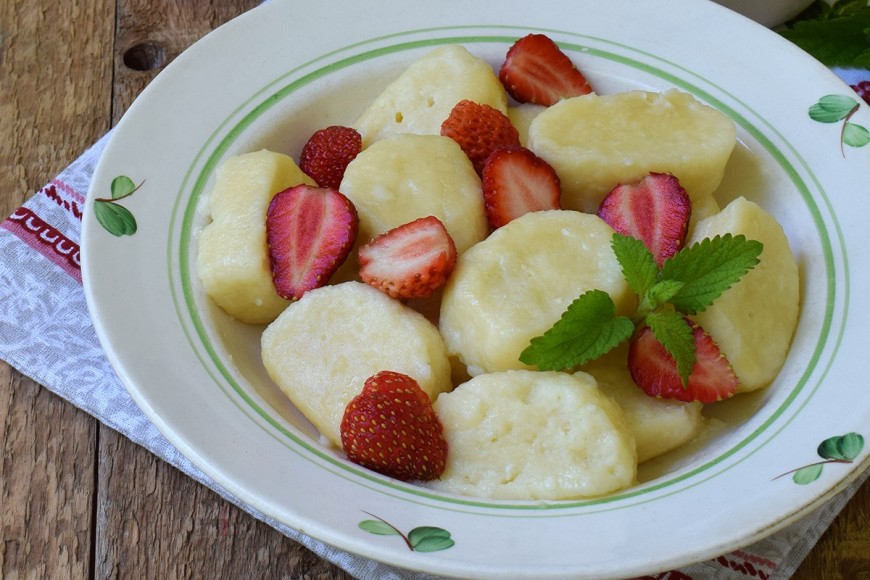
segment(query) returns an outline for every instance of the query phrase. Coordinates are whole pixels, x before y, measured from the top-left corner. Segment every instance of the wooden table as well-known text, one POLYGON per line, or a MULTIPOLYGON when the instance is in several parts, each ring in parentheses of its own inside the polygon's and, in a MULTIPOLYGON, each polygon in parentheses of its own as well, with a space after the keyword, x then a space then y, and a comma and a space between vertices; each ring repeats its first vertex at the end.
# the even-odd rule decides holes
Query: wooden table
MULTIPOLYGON (((350 578, 347 574, 252 517, 0 361, 0 417, 3 457, 0 467, 0 578, 350 578)), ((258 0, 44 0, 2 1, 0 9, 0 220, 9 214, 115 124, 136 96, 167 62, 211 29, 258 4, 258 0)), ((806 560, 795 578, 870 578, 870 485, 864 485, 806 560)))

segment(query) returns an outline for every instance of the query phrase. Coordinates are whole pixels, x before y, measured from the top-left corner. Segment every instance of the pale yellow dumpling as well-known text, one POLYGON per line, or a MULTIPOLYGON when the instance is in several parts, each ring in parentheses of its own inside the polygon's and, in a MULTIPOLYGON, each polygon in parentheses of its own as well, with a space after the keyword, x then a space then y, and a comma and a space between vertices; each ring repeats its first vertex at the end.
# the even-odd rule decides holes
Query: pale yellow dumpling
POLYGON ((481 375, 438 397, 434 407, 443 425, 449 449, 446 468, 440 479, 428 484, 435 489, 463 495, 498 499, 559 500, 593 497, 613 493, 635 483, 637 464, 633 437, 618 406, 599 391, 593 378, 585 373, 568 374, 552 372, 509 371, 481 375))
POLYGON ((353 125, 361 134, 364 147, 391 135, 406 133, 438 135, 442 123, 449 115, 455 104, 464 99, 489 106, 506 113, 507 97, 502 85, 489 64, 460 45, 449 45, 435 49, 410 66, 378 96, 353 125))
POLYGON ((596 215, 564 210, 551 210, 525 214, 493 232, 490 236, 460 256, 443 294, 439 325, 449 351, 468 366, 470 374, 528 368, 518 358, 531 339, 542 334, 552 326, 575 299, 588 290, 598 289, 610 294, 620 312, 626 312, 634 300, 611 247, 612 229, 596 215))
POLYGON ((623 410, 627 424, 634 436, 637 447, 638 463, 643 462, 680 447, 696 437, 703 425, 702 404, 697 402, 688 403, 679 401, 650 397, 635 384, 626 365, 626 347, 617 349, 606 356, 587 365, 583 369, 595 378, 601 391, 611 397, 623 410))
POLYGON ((390 370, 410 375, 433 400, 440 392, 451 389, 451 366, 437 328, 420 314, 366 284, 351 281, 309 291, 298 301, 291 304, 264 332, 262 338, 262 357, 266 370, 272 379, 319 432, 337 447, 341 448, 340 425, 346 406, 362 389, 367 378, 383 370, 390 370))
POLYGON ((733 121, 719 111, 703 104, 687 93, 672 90, 662 93, 632 91, 610 95, 591 94, 564 100, 539 114, 529 127, 529 148, 552 165, 560 177, 563 190, 562 205, 566 208, 595 212, 606 194, 620 183, 632 183, 650 172, 667 172, 676 176, 691 198, 693 205, 693 218, 698 219, 711 215, 719 210, 713 194, 723 177, 726 164, 736 143, 736 129, 733 121))
POLYGON ((379 141, 363 151, 348 165, 339 189, 353 202, 359 215, 359 244, 365 243, 380 234, 421 217, 432 215, 441 220, 453 239, 458 252, 462 252, 488 234, 480 180, 469 160, 457 143, 450 138, 437 135, 401 134, 379 141))
POLYGON ((198 237, 197 272, 209 297, 228 314, 245 323, 263 324, 271 321, 290 304, 277 294, 272 278, 266 240, 266 211, 274 195, 287 188, 303 183, 314 185, 313 181, 300 170, 292 158, 284 154, 262 150, 228 158, 217 168, 215 184, 208 197, 208 208, 212 221, 203 228, 198 237))
POLYGON ((689 243, 727 233, 742 234, 748 239, 760 241, 764 246, 758 265, 718 298, 709 308, 693 317, 712 336, 729 360, 739 380, 738 392, 755 390, 766 386, 775 378, 785 361, 797 323, 800 305, 798 266, 782 227, 772 215, 755 203, 741 197, 731 202, 721 213, 699 222, 690 238, 689 243))

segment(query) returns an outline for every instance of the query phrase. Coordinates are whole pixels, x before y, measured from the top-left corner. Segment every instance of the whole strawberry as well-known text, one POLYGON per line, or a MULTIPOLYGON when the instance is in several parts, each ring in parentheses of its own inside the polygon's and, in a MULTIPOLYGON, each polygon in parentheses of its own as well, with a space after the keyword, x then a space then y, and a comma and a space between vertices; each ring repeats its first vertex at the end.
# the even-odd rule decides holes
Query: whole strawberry
POLYGON ((303 148, 300 157, 300 169, 313 179, 321 187, 339 189, 346 167, 358 154, 362 148, 361 135, 353 128, 341 126, 331 126, 314 133, 303 148))
POLYGON ((500 147, 509 146, 520 146, 519 133, 505 114, 485 104, 479 104, 469 100, 462 100, 455 105, 447 119, 441 124, 441 135, 451 138, 458 143, 471 161, 478 175, 482 174, 484 165, 490 154, 500 147))
POLYGON ((361 392, 346 407, 340 427, 342 446, 349 460, 373 471, 404 481, 424 481, 436 479, 443 473, 446 464, 447 446, 441 423, 435 413, 428 396, 413 378, 401 373, 384 370, 367 379, 361 392))

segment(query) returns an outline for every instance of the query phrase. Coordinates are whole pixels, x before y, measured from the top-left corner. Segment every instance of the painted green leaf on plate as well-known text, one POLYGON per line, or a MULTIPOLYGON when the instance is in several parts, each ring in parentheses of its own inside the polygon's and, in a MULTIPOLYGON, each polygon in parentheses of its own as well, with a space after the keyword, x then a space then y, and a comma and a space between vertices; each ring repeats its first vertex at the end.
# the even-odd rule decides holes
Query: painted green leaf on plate
POLYGON ((820 99, 817 103, 811 106, 809 110, 809 115, 813 120, 824 123, 833 123, 838 122, 846 118, 854 109, 859 103, 853 98, 841 95, 826 95, 820 99))
POLYGON ((95 215, 98 221, 107 231, 116 236, 133 235, 137 230, 137 223, 135 218, 129 210, 115 203, 97 199, 94 203, 94 209, 95 215))
POLYGON ((800 485, 806 485, 813 482, 819 478, 823 470, 823 464, 815 464, 813 465, 807 466, 797 470, 793 473, 792 478, 794 482, 800 485))
POLYGON ((125 197, 133 193, 138 188, 128 176, 118 176, 113 179, 110 187, 111 193, 111 197, 114 201, 125 197))
POLYGON ((862 147, 870 143, 870 130, 860 125, 852 123, 846 123, 843 132, 843 143, 852 147, 862 147))

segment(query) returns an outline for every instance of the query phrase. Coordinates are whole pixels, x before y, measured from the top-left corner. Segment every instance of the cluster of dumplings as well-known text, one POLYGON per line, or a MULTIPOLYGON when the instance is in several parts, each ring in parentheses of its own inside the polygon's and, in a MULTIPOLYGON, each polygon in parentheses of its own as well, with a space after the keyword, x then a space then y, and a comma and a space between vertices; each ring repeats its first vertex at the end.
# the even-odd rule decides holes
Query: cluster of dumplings
POLYGON ((363 137, 363 150, 348 166, 339 190, 355 204, 360 220, 358 245, 418 217, 433 215, 444 223, 460 255, 446 287, 432 298, 402 303, 356 279, 355 251, 328 284, 291 303, 277 296, 270 276, 263 218, 272 196, 286 187, 311 181, 287 154, 261 150, 228 159, 219 169, 208 201, 211 219, 199 236, 198 272, 207 295, 226 312, 242 322, 264 326, 261 358, 269 375, 330 444, 341 449, 339 427, 344 410, 369 376, 386 369, 411 375, 429 396, 445 430, 449 452, 444 475, 424 485, 446 492, 485 498, 543 500, 588 498, 612 493, 636 484, 638 464, 680 447, 697 436, 705 422, 702 405, 650 398, 634 385, 619 350, 572 373, 534 371, 519 361, 519 352, 554 323, 577 296, 593 288, 608 292, 621 312, 630 312, 637 300, 628 287, 610 245, 613 229, 594 214, 603 198, 616 184, 634 181, 652 171, 674 173, 693 201, 693 218, 688 243, 730 231, 764 243, 760 264, 697 318, 732 362, 743 392, 761 388, 773 381, 785 359, 798 315, 798 269, 781 226, 764 208, 741 197, 721 210, 714 197, 737 139, 732 120, 683 92, 631 92, 570 98, 550 107, 511 104, 491 65, 459 46, 439 47, 403 71, 352 125, 363 137), (488 105, 506 113, 518 128, 523 144, 554 167, 562 182, 562 209, 529 213, 491 233, 485 217, 480 178, 456 142, 440 135, 440 124, 462 98, 488 105))

